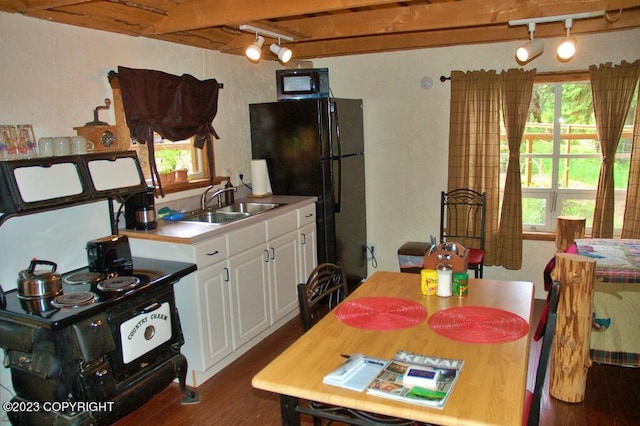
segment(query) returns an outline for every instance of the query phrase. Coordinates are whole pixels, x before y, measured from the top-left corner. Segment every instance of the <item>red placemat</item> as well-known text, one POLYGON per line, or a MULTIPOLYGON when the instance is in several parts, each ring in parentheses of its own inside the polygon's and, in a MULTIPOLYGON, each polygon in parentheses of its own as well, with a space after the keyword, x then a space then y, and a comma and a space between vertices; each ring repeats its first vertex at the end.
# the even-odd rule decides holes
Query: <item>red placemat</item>
POLYGON ((529 324, 521 317, 511 312, 495 308, 479 306, 465 306, 445 309, 433 314, 428 321, 429 327, 435 332, 450 339, 470 343, 501 343, 519 339, 527 334, 529 330, 529 324))
POLYGON ((352 327, 373 330, 391 330, 411 327, 420 323, 426 319, 427 315, 426 308, 418 303, 407 299, 390 297, 365 297, 357 299, 343 302, 335 310, 335 314, 338 320, 352 327))

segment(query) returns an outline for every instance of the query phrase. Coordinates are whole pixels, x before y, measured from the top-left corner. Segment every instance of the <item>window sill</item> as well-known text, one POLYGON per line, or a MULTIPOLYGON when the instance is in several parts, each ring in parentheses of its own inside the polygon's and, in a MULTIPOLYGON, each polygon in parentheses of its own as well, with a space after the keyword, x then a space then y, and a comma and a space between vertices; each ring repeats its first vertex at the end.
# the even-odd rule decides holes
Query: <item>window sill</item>
POLYGON ((549 241, 555 241, 557 235, 553 232, 540 232, 526 231, 528 232, 523 232, 523 240, 549 241))
MULTIPOLYGON (((164 193, 167 194, 175 193, 185 191, 196 188, 202 188, 206 187, 210 185, 209 179, 195 179, 190 181, 175 183, 171 183, 163 185, 162 188, 164 193)), ((214 179, 214 185, 218 185, 230 178, 221 176, 216 176, 214 179)), ((158 189, 156 189, 156 195, 160 195, 158 189)))

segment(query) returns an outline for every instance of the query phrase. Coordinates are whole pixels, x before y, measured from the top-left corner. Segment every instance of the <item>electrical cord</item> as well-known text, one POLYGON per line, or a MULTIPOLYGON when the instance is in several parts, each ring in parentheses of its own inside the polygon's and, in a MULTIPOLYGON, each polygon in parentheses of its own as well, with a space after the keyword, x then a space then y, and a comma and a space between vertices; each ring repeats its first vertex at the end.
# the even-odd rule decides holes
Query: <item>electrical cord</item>
POLYGON ((371 260, 372 267, 377 270, 378 264, 377 260, 374 254, 374 251, 373 246, 366 246, 366 250, 368 254, 368 260, 371 260))
POLYGON ((244 174, 240 174, 238 175, 241 183, 250 190, 252 190, 252 187, 248 185, 248 184, 243 181, 244 174))

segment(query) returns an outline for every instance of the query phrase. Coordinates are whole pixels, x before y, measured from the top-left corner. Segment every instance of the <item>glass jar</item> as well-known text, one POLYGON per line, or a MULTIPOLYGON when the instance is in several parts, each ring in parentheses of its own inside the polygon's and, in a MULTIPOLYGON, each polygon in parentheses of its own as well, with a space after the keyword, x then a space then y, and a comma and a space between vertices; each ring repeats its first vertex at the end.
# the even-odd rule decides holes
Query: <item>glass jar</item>
POLYGON ((442 297, 450 297, 452 294, 452 269, 451 264, 441 263, 436 266, 437 276, 437 290, 436 295, 442 297))

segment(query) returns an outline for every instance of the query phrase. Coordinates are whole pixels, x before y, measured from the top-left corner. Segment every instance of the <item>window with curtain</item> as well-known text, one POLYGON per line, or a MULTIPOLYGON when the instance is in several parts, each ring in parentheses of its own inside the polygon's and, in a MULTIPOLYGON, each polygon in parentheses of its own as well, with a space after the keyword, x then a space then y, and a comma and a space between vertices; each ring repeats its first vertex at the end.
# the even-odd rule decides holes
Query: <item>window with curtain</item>
MULTIPOLYGON (((520 148, 520 170, 521 174, 523 231, 555 231, 557 217, 570 215, 586 217, 588 233, 592 225, 602 155, 595 123, 591 86, 586 72, 583 80, 563 80, 557 76, 551 81, 544 81, 544 77, 537 77, 533 89, 528 118, 520 148)), ((623 219, 632 143, 636 101, 638 94, 636 89, 616 152, 614 171, 615 197, 614 228, 616 234, 620 234, 623 219)), ((500 187, 504 188, 509 153, 504 123, 501 123, 500 161, 500 187)))
MULTIPOLYGON (((198 149, 193 146, 193 138, 180 141, 173 141, 164 139, 156 133, 154 133, 154 140, 155 162, 165 190, 170 193, 175 189, 184 190, 185 184, 191 184, 188 186, 201 186, 208 183, 209 173, 206 160, 203 154, 203 150, 198 149)), ((147 147, 134 140, 132 146, 137 152, 143 167, 144 177, 151 183, 151 169, 147 166, 148 160, 147 147)))

